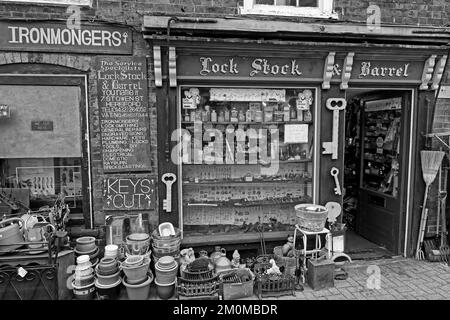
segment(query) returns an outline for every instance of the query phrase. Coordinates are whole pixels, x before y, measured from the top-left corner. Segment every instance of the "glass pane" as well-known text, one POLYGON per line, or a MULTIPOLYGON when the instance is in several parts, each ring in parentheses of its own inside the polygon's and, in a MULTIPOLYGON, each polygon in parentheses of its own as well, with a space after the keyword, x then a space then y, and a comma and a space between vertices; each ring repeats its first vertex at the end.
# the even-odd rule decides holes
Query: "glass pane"
POLYGON ((15 193, 13 189, 29 190, 29 205, 32 210, 36 210, 43 206, 47 205, 52 206, 59 193, 63 193, 66 197, 65 200, 71 208, 76 208, 81 212, 82 193, 81 174, 81 158, 30 158, 26 159, 8 159, 0 160, 0 167, 2 175, 1 188, 2 193, 8 195, 9 192, 15 193))
POLYGON ((256 0, 254 4, 261 5, 271 5, 284 6, 305 7, 318 7, 318 0, 256 0))
POLYGON ((224 235, 257 233, 258 223, 263 223, 266 231, 280 232, 280 237, 284 239, 281 233, 292 229, 296 221, 294 206, 299 203, 311 203, 313 198, 313 140, 314 132, 313 119, 316 103, 314 89, 304 88, 281 89, 276 88, 182 87, 181 121, 183 148, 181 152, 183 162, 182 167, 182 207, 184 236, 198 236, 207 234, 224 235))
POLYGON ((0 136, 2 140, 0 144, 0 158, 35 158, 58 157, 81 157, 81 151, 80 102, 79 103, 80 88, 69 86, 56 86, 0 85, 1 104, 7 105, 10 110, 10 118, 0 119, 0 136))
POLYGON ((399 154, 400 156, 400 131, 402 100, 401 96, 396 98, 368 101, 365 104, 364 109, 363 148, 363 154, 362 187, 371 190, 387 194, 396 197, 398 192, 399 154))

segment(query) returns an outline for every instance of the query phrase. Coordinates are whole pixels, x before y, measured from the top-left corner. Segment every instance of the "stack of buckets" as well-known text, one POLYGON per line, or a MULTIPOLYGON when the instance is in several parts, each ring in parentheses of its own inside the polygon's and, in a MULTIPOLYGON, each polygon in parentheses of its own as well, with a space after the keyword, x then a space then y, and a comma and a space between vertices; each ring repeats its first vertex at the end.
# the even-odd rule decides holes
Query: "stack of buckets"
POLYGON ((76 299, 83 300, 93 300, 95 293, 95 288, 94 284, 95 282, 93 266, 89 259, 89 255, 81 255, 77 257, 77 265, 75 269, 74 277, 72 282, 73 292, 76 299))
POLYGON ((180 256, 181 232, 179 228, 174 228, 175 232, 175 235, 167 236, 161 236, 156 228, 152 233, 152 247, 153 259, 156 264, 161 257, 167 256, 171 256, 175 258, 175 260, 179 260, 180 256))
POLYGON ((150 258, 143 255, 129 255, 125 261, 121 263, 121 269, 124 271, 125 275, 122 280, 122 282, 125 286, 127 290, 128 300, 144 300, 148 299, 150 288, 151 283, 153 280, 153 275, 149 269, 150 265, 150 258))
POLYGON ((119 296, 120 290, 120 285, 122 281, 120 277, 119 261, 117 260, 118 248, 116 245, 109 245, 105 247, 105 256, 101 259, 99 263, 95 268, 96 275, 95 286, 97 288, 97 292, 98 298, 104 300, 111 299, 115 299, 119 296))
POLYGON ((156 275, 155 283, 157 287, 158 296, 162 299, 168 299, 173 296, 174 292, 175 284, 178 272, 178 264, 172 256, 162 256, 155 264, 155 277, 156 275))

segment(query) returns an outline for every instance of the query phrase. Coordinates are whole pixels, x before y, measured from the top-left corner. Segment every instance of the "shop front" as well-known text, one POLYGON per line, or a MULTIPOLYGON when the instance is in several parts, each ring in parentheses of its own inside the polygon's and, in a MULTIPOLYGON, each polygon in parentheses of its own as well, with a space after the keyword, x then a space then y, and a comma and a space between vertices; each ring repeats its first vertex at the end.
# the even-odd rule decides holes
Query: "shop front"
MULTIPOLYGON (((353 237, 348 237, 346 246, 357 249, 359 237, 393 254, 411 255, 417 234, 420 196, 424 189, 418 155, 424 144, 422 133, 428 132, 427 121, 432 113, 434 94, 439 84, 447 57, 446 46, 424 45, 411 31, 406 39, 392 41, 392 35, 374 35, 371 43, 361 43, 353 37, 343 38, 341 43, 332 40, 329 34, 313 41, 308 35, 302 42, 279 36, 276 41, 261 21, 254 21, 254 30, 244 36, 222 20, 196 26, 197 37, 190 35, 193 26, 186 22, 171 25, 172 38, 164 35, 169 17, 147 17, 144 24, 144 35, 153 47, 154 69, 158 115, 159 222, 169 221, 183 230, 183 247, 204 247, 219 245, 231 248, 261 249, 263 241, 274 243, 284 242, 293 232, 298 219, 294 207, 299 204, 316 204, 340 209, 337 222, 346 224, 353 237), (214 38, 208 37, 201 31, 218 29, 220 24, 221 33, 214 38), (253 40, 261 29, 266 39, 253 40)), ((362 32, 355 27, 351 32, 362 32)))

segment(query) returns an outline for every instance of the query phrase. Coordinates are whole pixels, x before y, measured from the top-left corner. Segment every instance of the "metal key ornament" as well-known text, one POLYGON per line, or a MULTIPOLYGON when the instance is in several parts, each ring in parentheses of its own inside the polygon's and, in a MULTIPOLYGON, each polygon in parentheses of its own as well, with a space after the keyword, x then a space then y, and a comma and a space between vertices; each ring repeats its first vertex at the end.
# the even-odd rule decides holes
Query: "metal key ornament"
POLYGON ((322 145, 324 149, 323 154, 332 154, 332 159, 338 159, 338 146, 339 136, 338 138, 339 130, 339 111, 345 109, 346 105, 346 100, 342 98, 329 98, 326 103, 326 107, 333 112, 332 136, 332 142, 323 142, 322 145))
POLYGON ((163 209, 167 212, 172 212, 172 185, 176 180, 176 175, 172 173, 164 173, 161 178, 162 182, 166 184, 166 197, 163 201, 163 209))
POLYGON ((334 178, 336 187, 334 189, 335 194, 338 195, 342 195, 342 191, 340 185, 338 176, 339 174, 339 169, 333 166, 330 172, 330 173, 334 178))

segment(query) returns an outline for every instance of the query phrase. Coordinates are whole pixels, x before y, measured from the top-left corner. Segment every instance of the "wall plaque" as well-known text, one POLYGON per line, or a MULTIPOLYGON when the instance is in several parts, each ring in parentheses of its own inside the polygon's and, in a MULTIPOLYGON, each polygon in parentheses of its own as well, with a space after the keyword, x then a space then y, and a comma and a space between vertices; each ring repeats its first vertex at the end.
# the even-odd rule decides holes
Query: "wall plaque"
POLYGON ((53 131, 53 121, 49 120, 34 120, 32 121, 31 122, 31 130, 34 131, 53 131))

